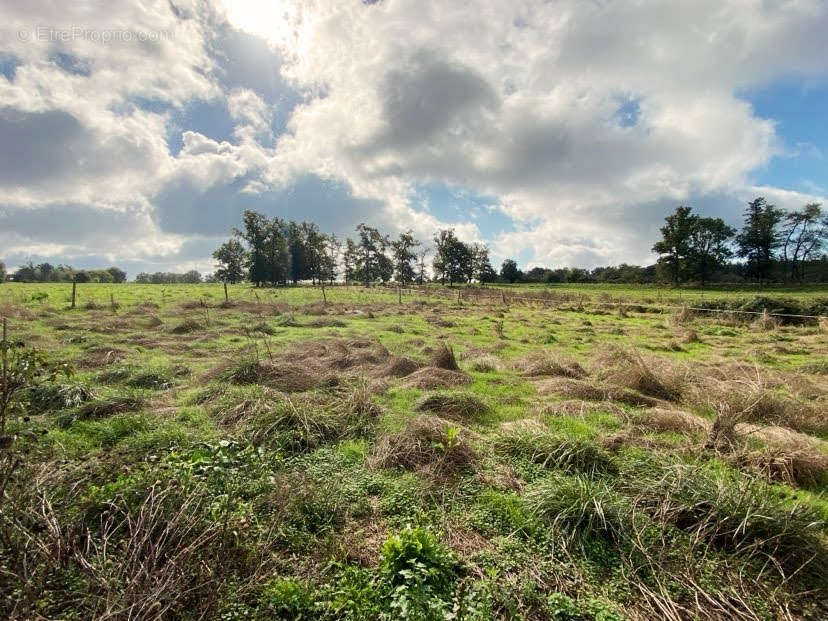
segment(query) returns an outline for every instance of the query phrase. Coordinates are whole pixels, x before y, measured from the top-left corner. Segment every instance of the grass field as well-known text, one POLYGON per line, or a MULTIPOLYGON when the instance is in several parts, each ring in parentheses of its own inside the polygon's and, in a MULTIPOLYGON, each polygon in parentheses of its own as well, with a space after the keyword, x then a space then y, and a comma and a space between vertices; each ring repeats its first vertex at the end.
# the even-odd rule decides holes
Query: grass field
POLYGON ((764 291, 758 307, 752 290, 681 291, 629 286, 502 287, 479 290, 428 288, 399 295, 396 290, 327 287, 325 304, 319 288, 258 289, 232 285, 228 304, 221 285, 79 285, 75 310, 69 310, 70 285, 0 284, 0 314, 8 319, 9 337, 73 364, 75 374, 31 389, 28 414, 9 423, 16 442, 0 455, 0 617, 20 619, 596 619, 819 619, 828 616, 828 328, 817 318, 794 323, 768 315, 696 314, 680 307, 701 302, 729 308, 762 308, 791 299, 802 309, 819 309, 828 293, 818 289, 764 291))

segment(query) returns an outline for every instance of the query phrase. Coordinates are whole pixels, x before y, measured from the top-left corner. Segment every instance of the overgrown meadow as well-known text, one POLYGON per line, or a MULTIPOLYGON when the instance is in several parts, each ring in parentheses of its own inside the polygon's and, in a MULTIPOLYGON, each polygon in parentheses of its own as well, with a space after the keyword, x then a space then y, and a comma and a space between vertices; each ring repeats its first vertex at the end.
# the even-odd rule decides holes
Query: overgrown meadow
POLYGON ((828 333, 824 320, 778 317, 761 311, 825 315, 828 295, 818 290, 698 292, 619 287, 365 289, 356 287, 230 288, 227 302, 221 285, 78 285, 76 309, 69 309, 71 286, 11 283, 0 286, 0 306, 14 351, 38 348, 51 363, 70 362, 71 370, 39 378, 21 397, 25 409, 9 419, 0 459, 0 617, 14 619, 763 619, 819 619, 828 617, 828 333), (723 312, 701 313, 683 307, 703 305, 723 312))

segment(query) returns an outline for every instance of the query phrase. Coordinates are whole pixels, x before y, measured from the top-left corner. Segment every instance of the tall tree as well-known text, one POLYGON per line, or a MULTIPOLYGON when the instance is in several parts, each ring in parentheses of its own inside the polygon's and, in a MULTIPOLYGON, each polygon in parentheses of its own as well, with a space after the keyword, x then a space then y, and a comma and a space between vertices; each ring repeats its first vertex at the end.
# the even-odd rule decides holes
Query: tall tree
POLYGON ((491 264, 489 257, 489 250, 487 246, 483 244, 475 244, 471 247, 473 279, 475 278, 481 283, 493 282, 497 279, 497 274, 491 264))
POLYGON ((287 225, 287 239, 290 265, 289 270, 289 277, 294 285, 300 280, 302 280, 309 276, 308 255, 305 239, 305 233, 302 225, 291 220, 287 225))
POLYGON ((289 271, 290 267, 289 236, 289 225, 283 220, 275 216, 267 225, 267 233, 264 243, 264 248, 267 282, 274 284, 286 284, 290 276, 289 271))
POLYGON ((430 252, 430 248, 422 248, 418 254, 417 261, 417 281, 419 285, 423 285, 426 279, 426 258, 430 252))
POLYGON ((325 236, 324 250, 323 269, 322 276, 333 284, 337 276, 337 268, 342 247, 342 243, 337 238, 335 234, 325 236))
POLYGON ((304 240, 305 264, 304 278, 310 278, 315 285, 317 281, 322 281, 325 277, 323 273, 326 259, 327 245, 327 237, 320 232, 316 224, 308 222, 302 222, 301 227, 304 240))
POLYGON ((373 281, 379 278, 388 271, 385 260, 381 263, 381 256, 388 260, 384 253, 389 243, 388 237, 383 235, 375 228, 360 222, 356 229, 359 235, 359 267, 362 273, 364 283, 366 287, 373 281))
POLYGON ((443 282, 447 279, 450 286, 455 282, 461 282, 467 279, 472 261, 472 253, 470 248, 456 237, 453 229, 439 230, 434 238, 435 246, 435 256, 432 264, 436 275, 443 282))
POLYGON ((506 259, 502 264, 500 274, 501 278, 506 282, 513 283, 520 279, 521 273, 516 262, 512 259, 506 259))
POLYGON ((343 255, 343 264, 344 278, 346 283, 352 282, 360 279, 359 264, 359 248, 354 240, 347 238, 345 248, 343 255))
POLYGON ((417 257, 413 249, 420 246, 421 242, 413 237, 413 231, 409 230, 400 234, 397 240, 391 242, 392 256, 394 268, 394 275, 397 281, 403 285, 412 282, 415 277, 415 269, 413 264, 417 257))
POLYGON ((223 282, 234 284, 244 279, 244 265, 246 258, 246 253, 242 244, 236 239, 230 239, 213 252, 212 256, 217 262, 217 268, 215 272, 215 278, 223 282))
POLYGON ((697 217, 691 233, 689 259, 693 275, 698 278, 703 288, 715 270, 722 266, 733 254, 729 244, 735 233, 735 229, 727 225, 721 218, 703 217, 697 217))
POLYGON ((783 220, 785 228, 782 234, 783 241, 782 246, 783 258, 786 268, 786 280, 789 274, 792 279, 804 282, 805 274, 805 266, 810 257, 820 250, 828 233, 828 215, 823 214, 820 204, 813 203, 804 206, 801 210, 789 212, 785 215, 783 220))
POLYGON ((749 203, 744 213, 744 224, 742 229, 736 237, 737 249, 738 256, 746 260, 746 271, 749 276, 754 276, 761 283, 769 277, 776 251, 781 243, 778 227, 784 213, 773 205, 767 203, 762 196, 749 203))
POLYGON ((665 224, 660 230, 663 238, 654 244, 652 250, 660 255, 657 263, 666 269, 674 285, 678 287, 686 273, 691 252, 691 239, 698 217, 692 214, 692 209, 687 206, 679 206, 674 213, 665 218, 665 224))
POLYGON ((127 273, 123 270, 114 266, 110 267, 105 270, 111 275, 114 283, 122 283, 126 281, 127 277, 127 273))
POLYGON ((270 232, 271 224, 263 214, 250 210, 244 210, 242 218, 243 229, 234 229, 234 234, 242 239, 247 243, 249 250, 246 260, 246 265, 249 280, 259 287, 268 281, 268 273, 267 256, 265 246, 270 232))

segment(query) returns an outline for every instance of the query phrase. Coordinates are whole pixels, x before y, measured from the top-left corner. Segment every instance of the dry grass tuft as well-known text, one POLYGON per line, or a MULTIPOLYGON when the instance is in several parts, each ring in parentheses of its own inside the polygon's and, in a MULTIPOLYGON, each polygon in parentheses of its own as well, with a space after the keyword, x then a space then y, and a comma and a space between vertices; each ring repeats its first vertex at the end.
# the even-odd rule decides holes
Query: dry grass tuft
POLYGON ((449 477, 469 468, 476 460, 477 456, 467 439, 469 432, 455 423, 435 416, 422 415, 411 419, 402 431, 384 436, 377 444, 369 460, 370 467, 379 468, 399 467, 408 470, 424 470, 431 474, 449 477))
POLYGON ((468 366, 471 371, 480 372, 494 372, 499 370, 501 365, 500 361, 496 356, 488 354, 483 355, 472 358, 468 361, 468 366))
POLYGON ((382 377, 405 377, 417 371, 420 367, 419 363, 407 358, 398 356, 394 356, 382 367, 379 370, 378 375, 382 377))
POLYGON ((754 328, 764 331, 772 331, 779 327, 780 321, 775 317, 768 313, 767 309, 765 309, 752 324, 754 328))
POLYGON ((441 342, 437 347, 432 356, 430 364, 434 367, 452 371, 459 371, 460 369, 454 354, 452 347, 444 342, 441 342))
POLYGON ((0 318, 34 320, 36 315, 24 307, 16 304, 2 303, 4 304, 0 304, 0 318))
POLYGON ((767 377, 757 367, 753 369, 752 377, 746 372, 740 377, 735 369, 728 380, 710 376, 705 377, 691 388, 685 398, 689 402, 716 412, 718 418, 728 419, 727 425, 732 426, 742 422, 754 422, 788 427, 795 430, 819 434, 828 433, 828 419, 823 405, 817 402, 809 403, 798 400, 775 389, 779 383, 767 377))
POLYGON ((710 423, 702 417, 684 411, 662 408, 650 408, 644 412, 636 422, 640 426, 659 432, 671 432, 687 434, 697 434, 709 431, 710 423))
POLYGON ((203 330, 204 326, 199 322, 193 319, 186 319, 180 324, 172 328, 171 331, 174 334, 188 334, 197 331, 203 330))
POLYGON ((207 379, 216 378, 234 384, 261 384, 283 392, 301 392, 313 389, 320 383, 321 378, 300 364, 291 364, 285 363, 279 364, 267 363, 253 359, 248 359, 238 363, 230 362, 209 373, 207 379))
POLYGON ((808 435, 777 426, 763 426, 747 423, 737 423, 734 428, 735 435, 742 440, 754 439, 760 441, 764 446, 757 450, 750 450, 744 447, 733 457, 738 466, 774 481, 795 485, 818 488, 828 483, 828 443, 808 435))
POLYGON ((490 412, 489 406, 476 396, 464 393, 438 393, 425 396, 419 400, 415 406, 416 411, 429 412, 454 420, 478 420, 490 412))
POLYGON ((432 390, 448 388, 463 385, 470 383, 471 379, 468 375, 458 371, 452 371, 430 366, 422 368, 407 376, 404 381, 404 385, 411 388, 417 388, 423 390, 432 390))
POLYGON ((601 379, 625 388, 630 389, 655 398, 671 401, 678 400, 685 389, 689 379, 686 372, 669 365, 665 360, 659 360, 657 364, 645 361, 637 351, 618 348, 609 348, 600 354, 595 361, 596 376, 601 379), (660 368, 660 373, 653 372, 653 368, 660 368))
POLYGON ((642 406, 654 407, 660 404, 658 400, 626 388, 604 383, 597 383, 565 378, 554 378, 541 381, 538 385, 539 393, 544 394, 550 394, 560 397, 571 399, 577 399, 593 401, 614 401, 635 407, 642 406))
POLYGON ((595 413, 607 413, 624 420, 629 419, 629 413, 622 407, 610 401, 601 402, 576 399, 566 399, 566 400, 549 403, 538 409, 538 414, 544 416, 548 415, 557 416, 567 416, 575 418, 583 418, 595 413))
POLYGON ((681 338, 681 342, 685 344, 697 343, 702 342, 697 331, 693 329, 689 329, 683 334, 681 338))
POLYGON ((558 354, 540 351, 532 353, 515 363, 515 368, 525 376, 533 377, 546 376, 558 376, 578 379, 582 379, 588 375, 587 371, 576 361, 568 357, 558 354))
POLYGON ((669 327, 676 327, 686 325, 692 318, 692 313, 686 305, 669 315, 667 322, 669 327))

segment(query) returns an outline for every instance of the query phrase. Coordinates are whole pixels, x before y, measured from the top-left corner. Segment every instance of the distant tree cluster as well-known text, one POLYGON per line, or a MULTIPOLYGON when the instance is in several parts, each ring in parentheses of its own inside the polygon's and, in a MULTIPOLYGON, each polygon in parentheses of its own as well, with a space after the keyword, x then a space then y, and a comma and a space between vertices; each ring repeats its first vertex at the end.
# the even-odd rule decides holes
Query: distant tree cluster
MULTIPOLYGON (((401 233, 394 239, 363 222, 356 227, 357 235, 342 242, 335 235, 322 233, 314 223, 286 221, 277 217, 271 218, 254 211, 244 211, 241 229, 234 229, 233 238, 220 246, 213 254, 217 267, 214 276, 216 280, 233 283, 246 279, 258 286, 283 284, 309 281, 313 283, 334 282, 340 274, 345 282, 356 282, 365 284, 395 282, 402 284, 422 283, 428 280, 426 259, 430 252, 409 230, 401 233)), ((453 230, 440 230, 434 238, 435 247, 432 265, 435 280, 448 283, 491 282, 498 278, 489 261, 488 248, 479 244, 468 244, 458 239, 453 230)))
POLYGON ((162 272, 149 273, 143 272, 139 273, 135 278, 135 282, 141 284, 193 284, 202 282, 202 275, 194 269, 184 273, 162 272))
POLYGON ((816 258, 828 238, 828 217, 819 204, 809 204, 798 210, 785 212, 760 197, 748 203, 744 213, 744 224, 738 232, 719 218, 702 217, 693 213, 691 207, 681 206, 665 219, 665 224, 661 229, 662 238, 652 248, 660 256, 656 265, 675 287, 686 281, 698 281, 703 287, 716 272, 732 271, 734 267, 726 262, 735 255, 744 261, 740 266, 744 277, 762 283, 770 280, 781 271, 782 280, 803 283, 806 279, 806 268, 816 258))
MULTIPOLYGON (((651 249, 660 256, 654 265, 643 266, 624 264, 587 269, 576 267, 551 268, 535 266, 524 273, 513 258, 504 260, 498 273, 492 266, 487 245, 460 241, 453 229, 439 230, 433 238, 434 248, 427 247, 408 230, 394 238, 363 222, 356 227, 356 236, 341 241, 334 235, 321 232, 315 223, 288 221, 249 210, 243 213, 241 228, 234 229, 232 237, 213 252, 217 270, 204 280, 198 271, 139 273, 134 282, 148 284, 216 282, 236 283, 248 280, 257 286, 295 284, 301 281, 361 283, 367 286, 376 283, 422 284, 430 280, 450 285, 484 283, 653 283, 666 281, 676 286, 692 281, 704 286, 713 280, 732 282, 751 280, 761 283, 772 281, 802 282, 828 279, 828 257, 822 252, 828 240, 828 216, 819 204, 807 204, 802 209, 785 212, 760 197, 747 204, 742 228, 738 231, 719 218, 699 216, 689 206, 680 206, 665 219, 660 238, 651 249), (426 258, 432 255, 429 271, 426 258)), ((9 276, 12 280, 28 282, 125 282, 127 274, 116 266, 103 270, 75 270, 72 266, 28 263, 9 276)), ((7 279, 6 266, 0 261, 0 283, 7 279)))
MULTIPOLYGON (((11 280, 19 282, 71 282, 122 283, 126 281, 127 275, 125 271, 117 267, 102 269, 79 270, 67 265, 59 265, 55 266, 47 262, 36 265, 30 262, 16 270, 11 276, 11 280)), ((5 280, 6 274, 4 265, 0 262, 0 283, 5 280)))

